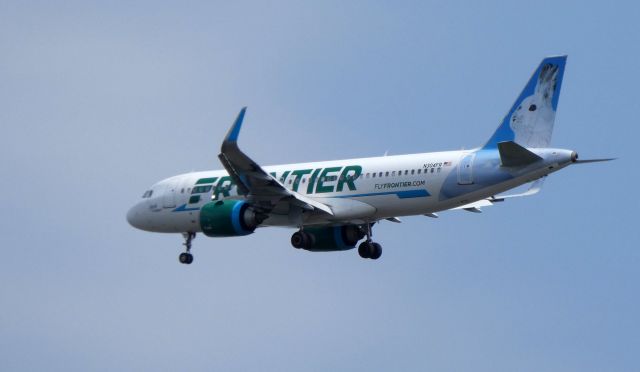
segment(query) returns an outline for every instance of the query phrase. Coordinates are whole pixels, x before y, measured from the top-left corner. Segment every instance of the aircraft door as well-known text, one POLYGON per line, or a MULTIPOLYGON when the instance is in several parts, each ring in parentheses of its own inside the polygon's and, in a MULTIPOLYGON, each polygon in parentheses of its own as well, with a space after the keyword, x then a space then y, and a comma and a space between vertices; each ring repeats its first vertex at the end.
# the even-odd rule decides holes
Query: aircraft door
POLYGON ((470 153, 463 156, 459 163, 458 168, 458 184, 463 185, 473 184, 473 162, 475 157, 475 153, 470 153))
POLYGON ((163 197, 162 195, 163 203, 163 208, 176 208, 176 201, 178 189, 178 184, 176 180, 172 180, 167 183, 163 192, 163 197))

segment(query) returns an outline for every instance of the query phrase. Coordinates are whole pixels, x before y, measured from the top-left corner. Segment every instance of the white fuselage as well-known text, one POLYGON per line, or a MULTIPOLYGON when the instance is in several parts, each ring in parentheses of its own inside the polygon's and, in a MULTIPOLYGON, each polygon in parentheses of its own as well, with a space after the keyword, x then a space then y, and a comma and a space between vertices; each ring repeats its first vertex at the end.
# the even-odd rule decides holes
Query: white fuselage
MULTIPOLYGON (((461 206, 492 196, 557 171, 570 163, 571 152, 567 150, 545 149, 529 149, 541 156, 544 160, 533 167, 514 170, 502 168, 498 152, 473 150, 438 152, 392 156, 270 166, 262 167, 288 189, 331 206, 335 215, 305 214, 298 216, 289 209, 283 210, 275 209, 260 226, 284 226, 297 228, 303 225, 323 225, 374 222, 382 219, 403 216, 428 214, 461 206)), ((129 211, 128 219, 141 229, 158 232, 200 232, 199 216, 201 207, 212 200, 229 199, 243 199, 224 170, 186 173, 163 180, 152 186, 143 199, 129 211)))

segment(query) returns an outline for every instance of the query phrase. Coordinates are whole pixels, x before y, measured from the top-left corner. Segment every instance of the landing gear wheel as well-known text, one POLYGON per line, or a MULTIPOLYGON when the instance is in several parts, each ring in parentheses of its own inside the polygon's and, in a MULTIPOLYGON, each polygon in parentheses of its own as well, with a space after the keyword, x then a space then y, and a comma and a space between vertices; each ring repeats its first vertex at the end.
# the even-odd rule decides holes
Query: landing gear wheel
POLYGON ((375 243, 371 243, 372 248, 370 252, 370 258, 376 260, 381 257, 382 252, 382 248, 380 244, 373 242, 375 243))
POLYGON ((381 257, 382 252, 382 248, 380 244, 370 241, 364 241, 359 245, 358 250, 360 257, 373 259, 375 260, 381 257))
POLYGON ((183 233, 184 239, 185 237, 185 242, 182 244, 185 246, 186 252, 181 253, 179 256, 179 262, 183 264, 191 264, 193 261, 193 256, 190 252, 191 248, 191 243, 194 238, 195 238, 196 234, 193 232, 186 232, 188 233, 183 233))
POLYGON ((184 252, 179 255, 179 262, 183 264, 191 264, 193 261, 193 255, 189 253, 185 252, 184 252))
POLYGON ((360 257, 365 258, 371 258, 370 255, 372 243, 367 241, 364 241, 359 245, 358 250, 360 257))

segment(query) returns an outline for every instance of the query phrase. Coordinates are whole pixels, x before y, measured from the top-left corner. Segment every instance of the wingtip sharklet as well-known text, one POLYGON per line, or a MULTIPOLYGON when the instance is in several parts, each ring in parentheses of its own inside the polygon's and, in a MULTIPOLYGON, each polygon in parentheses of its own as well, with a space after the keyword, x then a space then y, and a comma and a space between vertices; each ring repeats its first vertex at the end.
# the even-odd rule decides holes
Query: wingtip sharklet
POLYGON ((242 124, 247 108, 245 105, 240 111, 237 117, 229 131, 225 139, 225 142, 237 142, 237 141, 242 124))

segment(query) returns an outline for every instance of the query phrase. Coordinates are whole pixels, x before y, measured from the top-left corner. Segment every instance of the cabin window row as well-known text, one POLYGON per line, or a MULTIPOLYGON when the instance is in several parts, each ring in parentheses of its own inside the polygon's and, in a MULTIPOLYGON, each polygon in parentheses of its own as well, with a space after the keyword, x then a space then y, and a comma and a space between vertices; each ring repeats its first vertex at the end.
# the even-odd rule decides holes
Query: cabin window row
MULTIPOLYGON (((370 179, 371 178, 375 178, 403 176, 422 174, 436 173, 440 173, 442 168, 438 167, 439 168, 418 169, 378 172, 369 172, 361 174, 357 177, 351 175, 346 177, 342 175, 340 177, 336 176, 330 176, 320 177, 317 179, 321 182, 335 181, 339 179, 342 181, 348 180, 351 181, 356 180, 362 178, 370 179)), ((290 185, 294 182, 294 178, 289 178, 287 183, 290 185)), ((306 183, 308 177, 303 177, 300 182, 302 183, 306 183)))
POLYGON ((366 173, 365 178, 369 179, 370 178, 375 178, 403 176, 420 174, 437 173, 441 173, 441 168, 430 168, 426 169, 417 169, 393 171, 379 172, 366 173))
MULTIPOLYGON (((342 175, 338 177, 338 176, 333 175, 331 176, 318 177, 317 180, 320 182, 328 182, 340 180, 341 181, 352 181, 362 177, 355 177, 352 175, 346 176, 342 175)), ((306 182, 309 177, 302 177, 301 181, 299 182, 303 183, 307 183, 306 182)), ((292 177, 288 179, 288 184, 292 184, 295 178, 296 177, 292 177)), ((281 182, 283 182, 282 178, 281 177, 281 182)))

